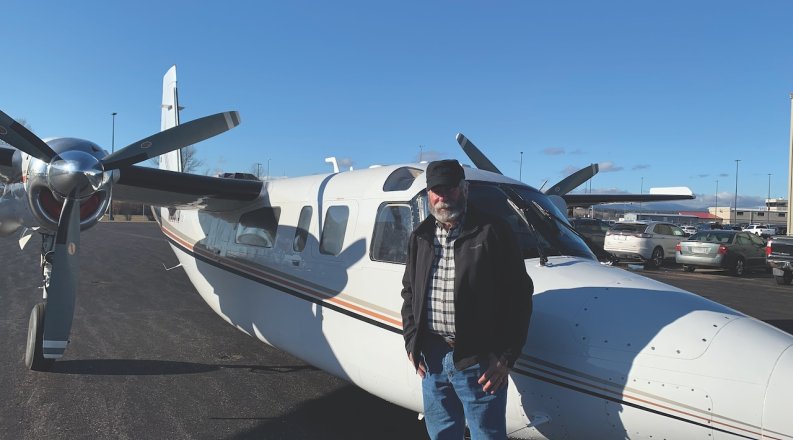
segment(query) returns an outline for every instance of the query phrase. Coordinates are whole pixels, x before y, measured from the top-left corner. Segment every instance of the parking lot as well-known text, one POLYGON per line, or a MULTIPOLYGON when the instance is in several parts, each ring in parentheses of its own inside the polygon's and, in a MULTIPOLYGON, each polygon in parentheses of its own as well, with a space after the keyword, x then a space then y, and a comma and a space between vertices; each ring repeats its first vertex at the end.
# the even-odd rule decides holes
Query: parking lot
MULTIPOLYGON (((793 334, 793 285, 777 285, 771 274, 764 271, 750 273, 740 277, 732 276, 728 271, 719 269, 698 269, 692 273, 684 272, 681 266, 667 261, 661 268, 652 270, 640 269, 635 271, 648 277, 695 293, 740 311, 793 334)), ((628 270, 641 265, 621 263, 617 266, 628 270)))

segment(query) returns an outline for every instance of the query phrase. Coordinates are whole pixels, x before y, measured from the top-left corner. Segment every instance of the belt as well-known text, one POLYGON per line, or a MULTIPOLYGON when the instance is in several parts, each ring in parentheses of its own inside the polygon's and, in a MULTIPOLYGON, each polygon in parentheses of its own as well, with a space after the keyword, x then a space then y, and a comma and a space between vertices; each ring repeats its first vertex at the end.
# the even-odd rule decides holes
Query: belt
POLYGON ((428 334, 431 338, 439 341, 442 342, 447 345, 451 348, 455 348, 455 339, 445 337, 440 335, 436 333, 428 332, 428 334))

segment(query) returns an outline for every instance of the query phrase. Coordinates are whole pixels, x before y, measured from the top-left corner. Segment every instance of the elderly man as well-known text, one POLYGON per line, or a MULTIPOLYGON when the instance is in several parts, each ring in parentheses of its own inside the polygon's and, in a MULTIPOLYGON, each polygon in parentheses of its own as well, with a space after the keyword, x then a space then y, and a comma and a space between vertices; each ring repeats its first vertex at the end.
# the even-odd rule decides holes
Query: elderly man
POLYGON ((467 204, 468 186, 463 169, 455 159, 430 162, 426 171, 426 177, 430 216, 415 229, 410 237, 402 294, 403 299, 402 316, 407 355, 422 380, 425 421, 431 439, 463 439, 467 422, 472 439, 506 439, 505 411, 509 370, 517 359, 526 340, 532 304, 533 283, 527 274, 514 234, 506 222, 478 210, 467 204))

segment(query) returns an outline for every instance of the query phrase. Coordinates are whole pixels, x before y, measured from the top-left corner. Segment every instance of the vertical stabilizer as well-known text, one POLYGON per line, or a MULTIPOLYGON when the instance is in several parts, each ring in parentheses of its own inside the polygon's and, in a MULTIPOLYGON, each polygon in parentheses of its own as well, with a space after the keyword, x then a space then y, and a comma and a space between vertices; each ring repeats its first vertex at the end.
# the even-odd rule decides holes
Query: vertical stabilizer
MULTIPOLYGON (((161 131, 174 127, 179 124, 179 111, 176 72, 176 65, 173 65, 166 73, 163 78, 163 90, 161 114, 161 131)), ((160 164, 158 168, 181 172, 182 168, 181 150, 177 149, 160 157, 160 164)))

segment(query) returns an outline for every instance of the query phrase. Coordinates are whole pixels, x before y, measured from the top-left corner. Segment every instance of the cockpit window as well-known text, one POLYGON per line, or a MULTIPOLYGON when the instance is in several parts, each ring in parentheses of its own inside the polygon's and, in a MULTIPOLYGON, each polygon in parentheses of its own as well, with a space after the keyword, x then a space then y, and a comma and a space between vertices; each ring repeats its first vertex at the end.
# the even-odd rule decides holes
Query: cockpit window
MULTIPOLYGON (((537 258, 542 255, 547 256, 569 255, 590 259, 596 259, 586 244, 570 227, 565 215, 550 201, 547 196, 532 188, 518 185, 508 185, 471 181, 469 188, 469 204, 481 210, 502 218, 513 228, 524 258, 537 258), (527 214, 521 214, 521 209, 527 209, 527 214)), ((427 216, 428 209, 425 192, 421 192, 414 200, 418 208, 424 212, 421 219, 427 216)))

